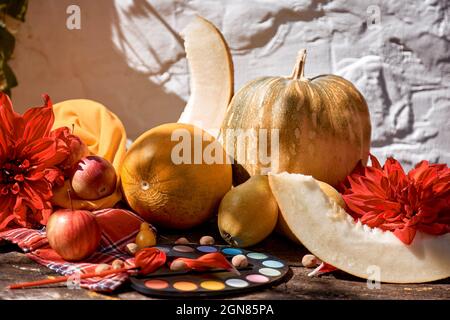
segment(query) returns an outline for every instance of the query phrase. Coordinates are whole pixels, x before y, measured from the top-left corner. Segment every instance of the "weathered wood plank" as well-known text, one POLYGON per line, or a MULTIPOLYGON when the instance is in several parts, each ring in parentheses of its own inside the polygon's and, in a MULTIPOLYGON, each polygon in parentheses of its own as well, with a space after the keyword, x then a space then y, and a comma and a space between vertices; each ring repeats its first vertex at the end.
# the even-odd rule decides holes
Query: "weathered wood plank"
MULTIPOLYGON (((243 295, 229 297, 229 299, 244 299, 248 300, 257 299, 388 299, 450 299, 450 279, 428 284, 406 285, 382 284, 380 289, 369 289, 365 281, 340 272, 320 277, 311 278, 306 275, 311 271, 301 266, 301 258, 306 250, 275 235, 252 249, 256 251, 269 252, 287 261, 292 270, 288 276, 287 281, 269 289, 243 295)), ((23 254, 17 251, 17 247, 10 245, 2 245, 0 249, 0 299, 151 299, 131 290, 127 285, 118 292, 108 295, 90 292, 86 290, 69 289, 64 285, 11 291, 4 288, 12 283, 42 279, 48 276, 57 276, 52 271, 33 262, 23 254)), ((164 242, 173 242, 180 234, 167 233, 163 235, 164 242)), ((197 241, 204 232, 198 230, 191 234, 190 240, 197 241)), ((217 234, 213 235, 218 239, 217 234)))

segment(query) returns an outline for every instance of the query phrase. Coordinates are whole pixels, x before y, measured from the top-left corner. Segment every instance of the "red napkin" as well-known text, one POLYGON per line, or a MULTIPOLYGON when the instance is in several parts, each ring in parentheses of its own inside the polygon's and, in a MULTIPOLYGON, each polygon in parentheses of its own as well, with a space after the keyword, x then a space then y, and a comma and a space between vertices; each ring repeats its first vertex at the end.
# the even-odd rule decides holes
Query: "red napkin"
MULTIPOLYGON (((116 259, 121 259, 125 261, 127 265, 134 265, 134 259, 126 251, 126 245, 134 241, 143 220, 138 216, 130 211, 119 209, 104 209, 95 212, 99 224, 102 230, 102 236, 99 249, 92 255, 83 262, 68 262, 62 259, 49 245, 44 231, 22 228, 18 228, 0 232, 0 238, 17 244, 26 254, 31 259, 62 275, 69 275, 74 274, 73 281, 77 282, 76 273, 87 273, 94 272, 99 263, 110 263, 116 259)), ((84 279, 80 280, 80 287, 86 288, 95 291, 111 292, 128 280, 128 274, 124 273, 107 276, 102 278, 98 277, 94 278, 84 279)))

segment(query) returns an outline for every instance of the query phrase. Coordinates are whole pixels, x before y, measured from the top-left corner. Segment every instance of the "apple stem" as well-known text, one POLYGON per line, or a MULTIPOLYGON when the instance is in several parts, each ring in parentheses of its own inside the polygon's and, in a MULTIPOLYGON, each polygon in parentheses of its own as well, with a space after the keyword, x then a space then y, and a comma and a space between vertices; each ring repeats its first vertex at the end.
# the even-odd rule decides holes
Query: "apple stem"
POLYGON ((73 207, 73 203, 71 195, 71 193, 70 189, 67 189, 67 192, 70 202, 72 212, 74 210, 73 207))
POLYGON ((303 49, 298 52, 297 59, 294 69, 290 78, 294 80, 303 79, 305 79, 304 74, 304 69, 306 57, 306 49, 303 49))
POLYGON ((74 134, 75 125, 76 124, 72 123, 72 132, 70 133, 74 134))

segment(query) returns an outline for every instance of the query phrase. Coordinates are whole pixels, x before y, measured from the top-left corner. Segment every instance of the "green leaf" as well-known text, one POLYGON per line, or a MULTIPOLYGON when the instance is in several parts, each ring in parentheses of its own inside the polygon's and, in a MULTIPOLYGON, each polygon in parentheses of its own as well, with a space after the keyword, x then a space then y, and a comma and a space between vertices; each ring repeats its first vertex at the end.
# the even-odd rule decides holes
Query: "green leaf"
POLYGON ((3 70, 5 75, 6 81, 8 85, 8 88, 12 88, 18 85, 17 79, 15 75, 9 65, 6 63, 4 66, 3 70))
POLYGON ((0 90, 8 94, 9 95, 11 95, 10 90, 11 88, 16 87, 18 83, 16 78, 12 70, 6 62, 4 62, 1 67, 0 74, 0 90))
POLYGON ((3 55, 0 54, 0 91, 2 91, 8 94, 10 94, 10 90, 13 86, 17 85, 17 81, 11 69, 7 64, 5 59, 4 59, 3 55))
POLYGON ((11 58, 15 45, 15 39, 13 35, 9 32, 5 26, 0 26, 0 90, 6 93, 10 94, 10 89, 17 85, 17 80, 12 70, 6 62, 11 58))
POLYGON ((3 70, 3 66, 5 63, 5 61, 2 55, 0 53, 0 91, 5 91, 7 88, 7 82, 6 77, 3 70))
POLYGON ((15 40, 14 36, 10 33, 6 27, 0 25, 0 53, 2 53, 5 60, 9 60, 13 52, 15 45, 15 40))
POLYGON ((0 11, 1 11, 16 19, 21 21, 25 21, 25 15, 27 10, 28 4, 28 0, 0 0, 0 11))
POLYGON ((11 88, 17 86, 17 80, 11 68, 8 64, 8 60, 11 58, 15 45, 15 38, 6 27, 4 19, 5 15, 11 16, 13 18, 24 22, 29 0, 0 0, 0 91, 10 94, 11 88))

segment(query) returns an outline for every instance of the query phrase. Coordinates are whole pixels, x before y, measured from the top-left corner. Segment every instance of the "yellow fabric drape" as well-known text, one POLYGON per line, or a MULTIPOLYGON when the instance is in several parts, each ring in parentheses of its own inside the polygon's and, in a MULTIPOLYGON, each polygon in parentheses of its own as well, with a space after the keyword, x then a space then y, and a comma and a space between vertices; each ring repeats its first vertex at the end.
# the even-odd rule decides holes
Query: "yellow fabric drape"
MULTIPOLYGON (((115 169, 118 177, 120 177, 120 167, 126 152, 126 134, 124 126, 118 117, 101 104, 92 100, 80 99, 74 99, 55 104, 53 108, 55 116, 55 121, 53 129, 65 126, 71 129, 74 128, 73 133, 83 140, 92 154, 100 156, 111 162, 115 169)), ((116 191, 112 194, 106 197, 96 200, 82 200, 73 198, 71 203, 67 192, 70 188, 70 181, 66 181, 64 186, 54 190, 54 195, 52 201, 53 204, 61 207, 79 209, 93 210, 113 207, 117 202, 121 200, 120 182, 118 179, 116 191)))

